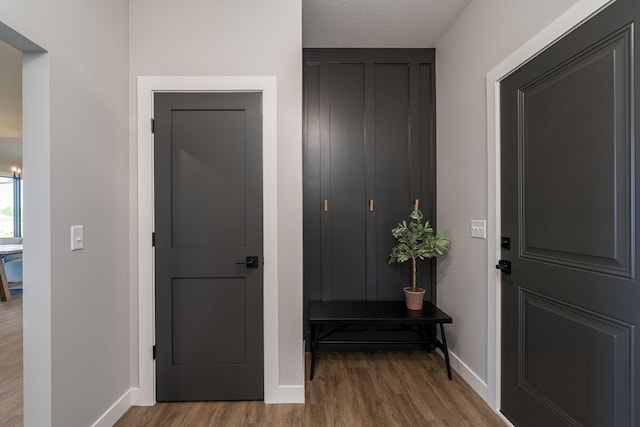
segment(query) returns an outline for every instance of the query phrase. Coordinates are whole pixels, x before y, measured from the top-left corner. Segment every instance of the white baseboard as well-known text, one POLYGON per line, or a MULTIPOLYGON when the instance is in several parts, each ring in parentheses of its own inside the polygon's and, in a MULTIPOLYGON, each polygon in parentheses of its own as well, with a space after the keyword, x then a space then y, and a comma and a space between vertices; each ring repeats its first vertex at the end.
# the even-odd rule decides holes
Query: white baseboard
MULTIPOLYGON (((460 376, 489 406, 505 423, 509 427, 514 427, 513 425, 498 409, 491 407, 488 401, 488 385, 476 374, 456 355, 449 350, 450 362, 451 366, 460 376)), ((440 349, 436 350, 440 356, 444 358, 444 356, 440 349)))
POLYGON ((141 395, 141 391, 140 388, 133 388, 129 391, 131 391, 131 405, 134 406, 154 406, 156 402, 153 400, 146 399, 141 395))
MULTIPOLYGON (((452 368, 459 374, 466 383, 470 385, 473 390, 488 404, 488 387, 485 381, 484 381, 463 362, 456 354, 449 350, 450 363, 452 368)), ((444 358, 442 352, 438 349, 438 353, 444 358)))
POLYGON ((296 403, 305 403, 305 395, 304 386, 300 385, 279 385, 278 390, 276 395, 271 397, 269 400, 265 400, 265 404, 273 404, 296 403))
POLYGON ((125 393, 91 426, 94 427, 112 427, 132 405, 132 397, 134 389, 130 389, 125 393))

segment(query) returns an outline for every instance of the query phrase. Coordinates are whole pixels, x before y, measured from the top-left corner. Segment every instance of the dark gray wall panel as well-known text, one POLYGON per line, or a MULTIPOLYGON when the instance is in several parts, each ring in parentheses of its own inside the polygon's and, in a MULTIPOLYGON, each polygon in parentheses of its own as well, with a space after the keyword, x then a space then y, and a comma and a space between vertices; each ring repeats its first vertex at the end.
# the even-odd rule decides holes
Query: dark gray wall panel
POLYGON ((377 300, 397 300, 403 298, 402 287, 411 285, 411 273, 409 263, 388 265, 389 254, 396 241, 389 231, 402 219, 406 218, 411 208, 411 167, 412 159, 410 155, 410 99, 409 64, 374 64, 375 80, 375 140, 374 144, 375 158, 375 199, 377 207, 375 214, 376 225, 375 232, 376 244, 375 249, 377 269, 375 279, 377 283, 377 300))
POLYGON ((630 419, 632 404, 632 394, 633 326, 599 314, 538 294, 523 290, 521 294, 521 317, 519 323, 521 337, 519 379, 521 387, 571 425, 613 426, 626 424, 620 421, 630 419), (614 400, 609 396, 618 396, 614 400))
MULTIPOLYGON (((390 229, 408 216, 415 199, 420 199, 420 208, 433 225, 435 218, 435 108, 434 73, 435 53, 434 49, 304 49, 304 123, 304 300, 403 300, 402 287, 410 284, 410 264, 388 264, 388 257, 394 242, 390 229), (328 212, 323 211, 323 200, 328 200, 328 212), (370 200, 374 201, 373 212, 369 208, 370 200)), ((426 289, 426 299, 435 301, 435 262, 421 262, 418 271, 418 284, 426 289)))
MULTIPOLYGON (((411 186, 412 200, 417 198, 421 200, 420 209, 433 227, 437 231, 436 214, 436 142, 435 109, 436 98, 435 91, 435 63, 420 63, 417 70, 419 94, 412 93, 412 97, 417 99, 418 106, 412 114, 411 130, 412 140, 410 151, 413 169, 411 186)), ((418 266, 418 273, 422 281, 422 286, 426 291, 426 299, 435 302, 437 301, 436 271, 436 260, 421 262, 418 266)))
POLYGON ((632 229, 630 156, 632 143, 630 130, 631 108, 627 94, 632 86, 629 55, 630 41, 630 28, 626 28, 614 36, 521 89, 520 94, 520 161, 523 172, 521 209, 523 216, 522 254, 526 257, 631 277, 632 242, 630 238, 632 229))
POLYGON ((329 210, 325 216, 326 220, 323 224, 323 234, 326 226, 332 241, 323 255, 329 257, 331 297, 335 299, 358 300, 366 298, 366 258, 365 254, 366 238, 366 213, 362 208, 365 202, 365 174, 364 125, 365 121, 364 68, 363 64, 329 64, 329 112, 328 157, 330 176, 329 192, 324 198, 329 201, 329 210))
POLYGON ((303 155, 305 160, 304 169, 304 186, 305 190, 303 195, 304 211, 303 233, 305 237, 304 250, 304 285, 305 300, 320 300, 322 295, 321 230, 322 201, 321 192, 321 160, 320 105, 320 67, 318 63, 305 64, 304 78, 304 114, 303 121, 305 137, 304 151, 303 155))

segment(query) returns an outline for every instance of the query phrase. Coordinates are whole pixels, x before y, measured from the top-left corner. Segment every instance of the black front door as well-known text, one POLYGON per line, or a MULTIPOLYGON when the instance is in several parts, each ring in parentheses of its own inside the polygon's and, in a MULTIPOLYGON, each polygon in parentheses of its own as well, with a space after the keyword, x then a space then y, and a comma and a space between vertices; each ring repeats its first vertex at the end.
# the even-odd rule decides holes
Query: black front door
POLYGON ((640 322, 640 282, 638 278, 638 236, 635 230, 640 211, 634 190, 638 188, 636 136, 639 109, 637 76, 640 40, 634 26, 640 17, 640 1, 619 0, 505 79, 501 85, 502 235, 511 239, 510 248, 502 247, 502 259, 512 262, 512 274, 502 273, 502 373, 501 410, 516 426, 640 426, 638 398, 640 341, 634 334, 640 322))
POLYGON ((160 93, 155 95, 154 106, 155 127, 154 150, 155 189, 156 343, 157 401, 229 400, 258 400, 263 398, 262 153, 261 93, 160 93))

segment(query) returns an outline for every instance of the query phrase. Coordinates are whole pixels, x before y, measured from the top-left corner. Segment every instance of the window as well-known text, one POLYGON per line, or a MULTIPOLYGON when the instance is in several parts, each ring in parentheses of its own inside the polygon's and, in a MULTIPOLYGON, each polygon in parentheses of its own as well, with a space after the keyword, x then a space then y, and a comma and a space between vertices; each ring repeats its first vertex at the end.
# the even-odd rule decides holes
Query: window
POLYGON ((13 237, 22 237, 22 178, 19 170, 12 176, 8 176, 0 175, 0 238, 13 237))

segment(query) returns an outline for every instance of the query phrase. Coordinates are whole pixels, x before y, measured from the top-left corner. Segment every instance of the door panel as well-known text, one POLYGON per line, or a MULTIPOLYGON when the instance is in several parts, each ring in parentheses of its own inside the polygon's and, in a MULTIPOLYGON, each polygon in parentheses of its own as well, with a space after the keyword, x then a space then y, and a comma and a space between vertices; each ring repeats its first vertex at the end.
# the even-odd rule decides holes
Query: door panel
POLYGON ((173 359, 174 365, 200 365, 211 364, 216 365, 247 364, 247 342, 243 340, 228 340, 222 345, 210 338, 215 337, 224 337, 227 333, 231 336, 243 336, 247 327, 247 282, 242 276, 233 278, 174 278, 172 282, 172 315, 173 359), (212 310, 211 301, 216 301, 216 309, 212 310))
POLYGON ((563 301, 522 289, 520 297, 521 313, 519 333, 524 339, 519 350, 522 361, 519 381, 522 388, 570 424, 581 425, 613 426, 612 420, 616 420, 616 410, 629 410, 630 381, 616 381, 616 379, 631 379, 630 371, 633 328, 627 324, 586 309, 574 306, 563 301), (576 384, 582 384, 589 391, 576 393, 576 384), (607 393, 618 398, 601 399, 600 393, 607 393), (561 354, 550 352, 549 348, 560 348, 561 354), (599 394, 589 389, 597 385, 599 394), (600 351, 584 351, 596 348, 600 351))
POLYGON ((155 95, 154 105, 155 127, 154 143, 156 306, 156 343, 157 401, 217 400, 250 400, 263 398, 262 264, 251 270, 242 264, 248 255, 262 257, 262 174, 261 95, 257 93, 160 93, 155 95))
POLYGON ((328 113, 325 119, 327 123, 323 130, 323 163, 327 165, 328 175, 323 177, 323 198, 329 201, 328 211, 323 216, 322 230, 325 241, 322 257, 329 261, 324 264, 324 276, 330 279, 324 295, 336 300, 360 300, 366 297, 366 265, 365 250, 366 242, 365 213, 362 207, 365 202, 365 151, 363 130, 365 121, 364 86, 364 66, 360 64, 328 64, 328 113))
POLYGON ((501 82, 501 149, 502 235, 512 239, 511 249, 502 249, 502 258, 512 262, 512 274, 502 274, 502 412, 517 426, 639 426, 636 396, 639 383, 637 365, 640 349, 635 333, 640 319, 640 289, 635 270, 637 262, 635 226, 638 212, 634 188, 639 184, 636 172, 635 129, 638 122, 637 89, 634 71, 638 66, 637 37, 630 22, 640 17, 640 3, 620 0, 562 39, 501 82))
POLYGON ((377 268, 375 276, 370 279, 374 281, 377 300, 402 300, 402 286, 411 286, 410 270, 406 264, 388 264, 390 250, 396 243, 390 231, 401 220, 406 218, 410 210, 411 190, 411 150, 410 127, 412 123, 410 113, 410 68, 408 64, 375 64, 375 141, 372 145, 375 153, 375 191, 373 197, 378 208, 375 212, 376 229, 374 234, 375 242, 375 259, 374 264, 377 268))
POLYGON ((172 209, 172 244, 174 248, 182 247, 193 248, 197 247, 208 248, 219 245, 230 246, 245 246, 244 201, 245 177, 245 146, 244 123, 246 119, 244 111, 214 110, 190 111, 173 111, 171 117, 172 134, 180 138, 179 142, 171 145, 172 209), (224 201, 225 209, 220 209, 220 201, 224 201), (215 137, 216 144, 210 144, 215 137))
MULTIPOLYGON (((390 249, 397 243, 389 231, 402 219, 406 219, 416 199, 420 200, 419 207, 431 224, 435 225, 435 165, 431 158, 436 145, 432 143, 433 133, 431 105, 435 100, 432 88, 431 64, 387 63, 374 64, 375 80, 375 116, 374 120, 375 138, 371 145, 375 158, 373 173, 375 177, 372 193, 377 207, 373 216, 375 223, 375 232, 369 234, 375 258, 372 262, 375 269, 369 278, 376 288, 367 295, 369 300, 403 300, 402 287, 410 285, 411 273, 406 264, 388 264, 390 249)), ((426 289, 426 299, 435 302, 434 261, 418 262, 419 284, 426 289)))
POLYGON ((630 238, 629 191, 631 187, 630 163, 631 143, 629 133, 631 116, 626 94, 631 91, 630 48, 631 28, 627 26, 610 38, 565 63, 531 83, 519 89, 520 105, 518 122, 522 125, 521 152, 524 206, 523 227, 523 255, 530 258, 615 274, 630 276, 630 238), (549 105, 560 106, 550 110, 549 105), (566 172, 570 164, 571 173, 566 172))
MULTIPOLYGON (((322 217, 324 213, 322 207, 323 196, 321 189, 322 176, 321 171, 321 155, 322 151, 321 136, 321 125, 323 121, 321 113, 320 85, 320 64, 316 63, 305 64, 303 85, 304 89, 303 110, 304 137, 303 152, 304 163, 303 172, 304 191, 303 196, 303 234, 304 238, 303 257, 303 268, 305 301, 324 299, 323 294, 328 293, 323 284, 327 279, 323 274, 322 251, 322 217)), ((309 330, 307 318, 305 315, 305 332, 309 330)), ((306 311, 306 303, 303 307, 306 311)), ((311 342, 307 338, 305 342, 311 342)))

